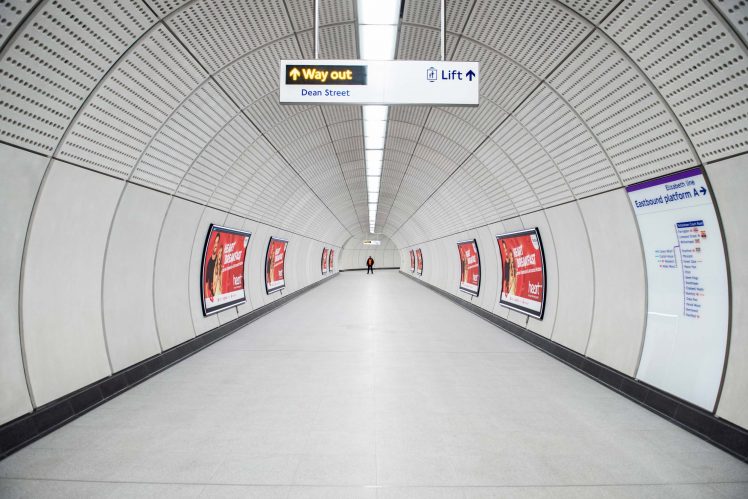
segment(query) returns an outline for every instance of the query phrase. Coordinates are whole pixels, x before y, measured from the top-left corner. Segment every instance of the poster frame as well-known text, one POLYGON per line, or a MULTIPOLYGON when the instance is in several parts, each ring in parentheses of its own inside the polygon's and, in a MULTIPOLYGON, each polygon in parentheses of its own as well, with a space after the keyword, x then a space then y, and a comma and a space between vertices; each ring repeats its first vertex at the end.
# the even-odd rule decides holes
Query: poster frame
MULTIPOLYGON (((329 271, 329 252, 330 250, 328 248, 324 247, 322 251, 321 266, 321 275, 326 275, 329 271)), ((285 265, 285 260, 284 263, 285 265)))
POLYGON ((200 272, 200 298, 201 308, 204 318, 234 307, 238 306, 247 302, 246 280, 244 277, 246 273, 246 263, 247 255, 251 241, 252 233, 211 223, 208 228, 207 234, 204 242, 202 255, 200 263, 201 267, 200 272), (206 258, 209 243, 214 230, 219 230, 222 232, 235 234, 249 238, 242 260, 242 288, 244 296, 242 299, 232 301, 215 308, 208 311, 205 305, 205 288, 204 290, 206 258))
POLYGON ((410 272, 414 274, 416 267, 416 262, 415 251, 412 249, 409 250, 410 264, 410 272))
POLYGON ((285 260, 289 241, 285 239, 278 238, 271 236, 268 241, 265 257, 265 264, 264 281, 266 294, 269 295, 276 292, 282 291, 286 287, 285 282, 286 277, 285 270, 285 260), (283 266, 284 272, 284 278, 283 276, 284 285, 276 287, 271 290, 268 289, 268 282, 267 278, 268 274, 268 254, 272 241, 277 241, 284 242, 286 246, 286 252, 284 252, 283 266))
POLYGON ((495 236, 499 253, 499 269, 502 269, 503 257, 501 250, 500 239, 513 236, 519 236, 535 234, 538 241, 541 257, 541 265, 543 277, 542 282, 542 288, 543 290, 540 311, 538 312, 503 300, 501 294, 501 289, 503 289, 503 269, 501 272, 498 295, 499 299, 499 304, 504 307, 534 318, 538 320, 542 320, 545 312, 547 283, 547 272, 544 247, 538 226, 533 228, 525 229, 499 234, 495 236))
POLYGON ((416 272, 415 270, 416 275, 421 276, 423 275, 423 270, 424 266, 423 261, 423 254, 421 248, 417 248, 415 252, 416 260, 416 272), (420 254, 420 257, 421 267, 419 272, 418 268, 418 262, 419 258, 418 257, 420 254))
POLYGON ((334 256, 333 258, 334 252, 334 248, 329 248, 328 255, 328 273, 331 274, 333 273, 333 268, 334 256))
POLYGON ((473 239, 457 241, 458 255, 461 261, 462 257, 460 250, 460 245, 467 243, 473 243, 476 251, 476 255, 478 258, 478 287, 477 292, 463 287, 462 284, 461 275, 459 282, 459 290, 463 292, 472 296, 479 297, 480 289, 482 281, 482 267, 479 249, 477 239, 473 237, 473 239))

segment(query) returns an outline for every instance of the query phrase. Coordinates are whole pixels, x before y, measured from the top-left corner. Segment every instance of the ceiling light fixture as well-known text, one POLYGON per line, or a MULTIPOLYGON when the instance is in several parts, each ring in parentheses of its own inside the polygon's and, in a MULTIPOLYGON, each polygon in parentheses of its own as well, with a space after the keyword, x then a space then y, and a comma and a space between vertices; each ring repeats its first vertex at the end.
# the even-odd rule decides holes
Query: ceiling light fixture
MULTIPOLYGON (((401 4, 401 0, 357 0, 358 24, 360 58, 364 60, 394 60, 401 4)), ((363 106, 363 121, 368 204, 369 208, 369 233, 375 233, 378 203, 387 125, 388 106, 363 106)))

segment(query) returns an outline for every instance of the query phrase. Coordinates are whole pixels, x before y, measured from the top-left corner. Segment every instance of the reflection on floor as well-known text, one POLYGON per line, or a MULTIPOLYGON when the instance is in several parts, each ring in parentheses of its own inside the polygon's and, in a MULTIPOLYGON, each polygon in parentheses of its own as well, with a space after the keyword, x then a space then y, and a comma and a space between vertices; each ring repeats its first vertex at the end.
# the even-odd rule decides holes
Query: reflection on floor
POLYGON ((77 497, 406 498, 748 497, 748 466, 518 340, 396 272, 383 271, 371 276, 359 272, 345 273, 17 453, 0 463, 0 497, 77 497))

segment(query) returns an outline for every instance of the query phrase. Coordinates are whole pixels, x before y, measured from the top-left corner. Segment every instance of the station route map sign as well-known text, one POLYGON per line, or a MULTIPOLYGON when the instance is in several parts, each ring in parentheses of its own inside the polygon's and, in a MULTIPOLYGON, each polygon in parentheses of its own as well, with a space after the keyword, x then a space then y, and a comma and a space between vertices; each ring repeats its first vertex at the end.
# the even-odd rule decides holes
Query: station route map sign
POLYGON ((422 276, 423 272, 423 259, 422 252, 420 248, 419 248, 415 250, 416 260, 416 271, 417 275, 422 276))
POLYGON ((329 262, 328 257, 328 249, 324 248, 322 252, 321 265, 321 272, 323 275, 328 273, 328 269, 329 262))
POLYGON ((281 290, 285 287, 285 274, 284 272, 285 258, 288 241, 271 237, 269 241, 266 255, 265 272, 265 279, 266 293, 269 294, 273 292, 281 290))
POLYGON ((709 186, 700 168, 695 168, 626 187, 640 230, 647 272, 648 312, 643 350, 637 378, 710 411, 714 408, 720 387, 727 347, 729 298, 725 255, 722 236, 709 186))
POLYGON ((481 269, 477 243, 474 239, 467 241, 461 241, 457 243, 460 260, 460 277, 459 290, 478 297, 480 287, 481 269))
POLYGON ((413 250, 409 250, 410 264, 410 271, 412 274, 415 270, 415 254, 413 250))
POLYGON ((546 275, 543 249, 538 229, 532 228, 496 236, 501 258, 501 291, 499 297, 499 301, 501 305, 539 319, 543 318, 545 299, 546 275))
POLYGON ((465 106, 478 106, 479 100, 480 66, 478 62, 442 61, 397 61, 335 60, 280 60, 279 97, 281 104, 391 105, 405 104, 412 105, 465 106))
POLYGON ((244 275, 246 254, 251 233, 211 224, 209 228, 203 253, 201 272, 201 303, 204 316, 208 316, 246 302, 244 275))
POLYGON ((333 273, 332 272, 334 267, 334 249, 331 248, 329 251, 329 272, 333 273))

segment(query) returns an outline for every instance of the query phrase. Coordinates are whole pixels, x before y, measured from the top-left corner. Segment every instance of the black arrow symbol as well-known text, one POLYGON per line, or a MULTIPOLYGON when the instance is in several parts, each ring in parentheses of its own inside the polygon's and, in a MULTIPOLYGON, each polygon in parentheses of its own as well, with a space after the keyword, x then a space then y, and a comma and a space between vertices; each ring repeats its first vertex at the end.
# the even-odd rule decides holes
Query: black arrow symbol
POLYGON ((469 70, 466 74, 466 76, 469 80, 470 82, 476 76, 474 72, 471 70, 469 70))
POLYGON ((700 190, 701 194, 704 195, 708 192, 707 191, 706 188, 702 186, 700 190))

